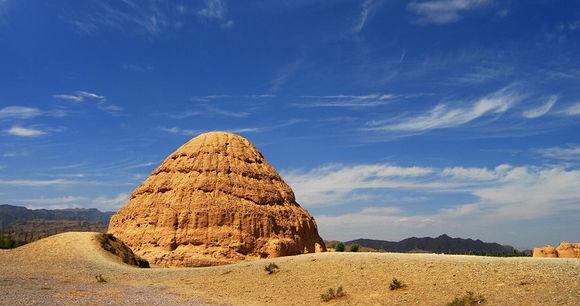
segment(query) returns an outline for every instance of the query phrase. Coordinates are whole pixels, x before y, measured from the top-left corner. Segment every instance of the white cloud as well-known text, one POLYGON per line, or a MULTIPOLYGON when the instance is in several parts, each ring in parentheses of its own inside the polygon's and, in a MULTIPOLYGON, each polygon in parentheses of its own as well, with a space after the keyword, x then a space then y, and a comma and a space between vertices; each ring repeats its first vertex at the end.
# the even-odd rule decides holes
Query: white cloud
POLYGON ((394 101, 398 96, 391 94, 368 94, 366 95, 337 95, 315 96, 301 96, 300 98, 306 99, 309 102, 291 104, 293 106, 306 108, 315 107, 337 107, 360 108, 373 107, 388 104, 394 101))
POLYGON ((418 184, 414 181, 409 181, 408 178, 415 178, 424 176, 432 172, 431 168, 411 167, 404 168, 382 164, 371 164, 369 165, 346 166, 338 165, 328 165, 319 167, 306 172, 297 170, 283 173, 283 177, 292 187, 295 192, 298 201, 307 207, 315 207, 336 205, 349 200, 353 195, 354 191, 365 189, 383 189, 406 188, 416 188, 418 184))
POLYGON ((343 205, 352 201, 354 195, 360 199, 376 200, 375 192, 379 190, 437 192, 467 194, 479 199, 472 203, 486 212, 482 216, 517 219, 524 215, 531 218, 541 217, 567 209, 580 209, 577 204, 580 198, 580 170, 557 167, 541 167, 525 166, 515 167, 504 164, 491 169, 480 168, 451 167, 442 169, 419 167, 402 167, 380 164, 368 164, 352 166, 330 165, 316 168, 309 171, 291 171, 283 173, 284 178, 292 187, 295 192, 298 202, 309 208, 334 205, 343 205))
POLYGON ((78 91, 74 94, 57 94, 52 96, 55 98, 61 100, 73 102, 83 102, 87 100, 93 99, 94 100, 106 100, 106 97, 94 93, 83 91, 78 91))
POLYGON ((73 185, 79 183, 76 181, 61 179, 42 180, 34 179, 25 179, 23 180, 0 180, 0 186, 26 187, 43 187, 58 186, 73 185))
POLYGON ((381 1, 379 0, 365 0, 362 5, 359 18, 356 24, 352 27, 352 32, 356 34, 361 32, 365 27, 370 19, 372 18, 376 11, 381 1))
POLYGON ((407 7, 408 10, 418 15, 420 23, 440 24, 446 24, 455 22, 461 19, 461 14, 466 12, 472 10, 491 4, 494 0, 429 0, 427 1, 412 1, 407 7))
POLYGON ((59 94, 53 95, 53 98, 63 101, 68 102, 78 103, 89 102, 93 102, 97 107, 99 109, 113 115, 119 115, 123 110, 123 108, 117 105, 110 103, 105 96, 90 92, 84 91, 78 91, 71 94, 59 94))
POLYGON ((40 110, 36 108, 17 106, 8 106, 0 109, 0 119, 10 118, 13 119, 27 119, 36 117, 42 114, 40 110))
POLYGON ((525 111, 522 115, 528 119, 532 119, 540 117, 548 113, 555 104, 557 102, 558 98, 557 96, 550 96, 548 100, 543 104, 535 108, 525 111))
POLYGON ((316 219, 322 234, 328 238, 353 239, 364 233, 365 238, 373 237, 384 238, 386 234, 403 238, 412 235, 432 235, 447 232, 456 232, 462 235, 489 230, 490 225, 506 226, 515 221, 540 220, 561 214, 580 210, 580 170, 560 167, 548 167, 500 165, 494 168, 471 168, 461 167, 435 168, 413 167, 407 168, 377 164, 351 166, 323 166, 310 171, 288 172, 283 176, 294 189, 298 202, 308 208, 319 208, 325 205, 338 205, 348 209, 349 213, 335 214, 317 214, 316 219), (418 191, 427 196, 421 203, 429 213, 415 213, 415 210, 406 209, 407 202, 402 200, 408 194, 416 194, 418 191), (379 169, 386 169, 382 176, 379 169), (455 196, 438 197, 443 194, 455 196), (450 200, 458 197, 465 200, 450 200))
POLYGON ((214 20, 219 22, 222 28, 227 28, 233 26, 233 21, 228 19, 227 16, 228 10, 226 2, 223 0, 205 0, 205 7, 198 11, 198 15, 202 18, 208 20, 214 20))
POLYGON ((463 180, 468 180, 485 181, 497 179, 505 175, 507 171, 511 169, 511 166, 507 165, 500 165, 495 168, 496 169, 478 168, 452 167, 443 169, 441 173, 443 175, 454 179, 463 180))
POLYGON ((236 133, 236 134, 241 133, 257 133, 262 131, 262 129, 260 128, 237 128, 239 129, 234 129, 226 130, 227 132, 236 133))
POLYGON ((116 210, 123 206, 123 205, 127 203, 130 197, 130 194, 126 193, 121 193, 116 196, 117 197, 112 198, 108 197, 103 197, 105 196, 95 198, 92 202, 93 206, 102 210, 108 211, 109 210, 116 210))
POLYGON ((570 116, 575 116, 580 115, 580 102, 577 103, 570 106, 564 110, 564 114, 570 116))
POLYGON ((207 113, 221 116, 226 117, 237 118, 241 118, 249 116, 250 114, 249 112, 241 111, 232 111, 219 108, 214 106, 208 105, 206 105, 205 108, 207 112, 207 113))
POLYGON ((102 26, 123 32, 134 31, 151 36, 157 36, 175 24, 171 22, 170 18, 178 19, 175 13, 169 17, 169 11, 165 8, 174 6, 165 5, 155 0, 125 0, 117 2, 97 1, 88 1, 87 9, 65 13, 60 16, 74 27, 79 35, 90 35, 96 33, 102 26))
POLYGON ((507 86, 506 88, 487 96, 481 98, 466 107, 451 107, 447 104, 439 104, 432 109, 419 115, 400 119, 375 122, 369 122, 370 130, 389 132, 410 133, 422 133, 431 130, 457 127, 468 123, 485 116, 501 114, 509 110, 512 106, 520 101, 522 97, 507 86))
POLYGON ((33 128, 27 128, 18 126, 14 126, 7 130, 6 131, 7 133, 14 136, 23 137, 37 137, 42 136, 48 134, 44 131, 39 129, 33 128))
POLYGON ((553 159, 565 160, 570 161, 580 161, 580 145, 571 145, 567 147, 556 147, 541 149, 537 150, 538 153, 545 157, 553 159))
POLYGON ((86 197, 74 196, 61 196, 63 197, 47 198, 41 198, 23 199, 15 201, 26 207, 30 209, 38 209, 42 208, 47 209, 56 209, 75 208, 82 207, 82 204, 86 201, 86 197))

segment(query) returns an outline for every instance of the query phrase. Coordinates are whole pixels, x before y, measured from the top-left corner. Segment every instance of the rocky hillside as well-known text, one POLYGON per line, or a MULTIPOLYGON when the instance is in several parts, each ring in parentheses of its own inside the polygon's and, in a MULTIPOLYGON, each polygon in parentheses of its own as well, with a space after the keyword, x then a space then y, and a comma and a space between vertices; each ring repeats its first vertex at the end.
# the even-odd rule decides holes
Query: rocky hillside
POLYGON ((72 209, 59 209, 55 210, 41 209, 28 209, 24 207, 8 205, 0 205, 0 232, 4 238, 8 237, 13 240, 20 242, 29 242, 62 232, 77 231, 90 231, 105 232, 107 228, 113 212, 102 212, 97 209, 82 209, 78 208, 72 209))
POLYGON ((427 237, 419 238, 415 237, 409 238, 396 242, 380 240, 364 239, 358 239, 346 242, 344 243, 347 245, 357 244, 363 247, 390 252, 398 252, 402 253, 415 252, 443 253, 450 254, 467 254, 490 255, 510 255, 514 254, 515 250, 512 246, 495 243, 490 243, 479 240, 456 238, 452 238, 444 234, 435 238, 427 237))

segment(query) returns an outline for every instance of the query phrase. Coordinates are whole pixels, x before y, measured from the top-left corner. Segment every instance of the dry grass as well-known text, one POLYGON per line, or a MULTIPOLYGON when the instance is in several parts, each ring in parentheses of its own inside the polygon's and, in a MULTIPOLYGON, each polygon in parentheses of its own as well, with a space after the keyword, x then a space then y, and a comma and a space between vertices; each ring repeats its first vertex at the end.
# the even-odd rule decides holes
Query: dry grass
POLYGON ((337 300, 340 304, 385 305, 397 304, 444 305, 470 291, 482 294, 489 305, 552 305, 559 304, 580 305, 580 260, 536 258, 499 258, 451 255, 374 253, 325 253, 276 258, 275 263, 284 268, 269 276, 263 269, 274 260, 261 260, 217 267, 197 268, 141 269, 124 264, 120 258, 101 249, 96 233, 66 233, 44 239, 12 250, 0 252, 0 293, 8 304, 60 304, 64 303, 89 304, 141 304, 162 303, 169 304, 222 303, 240 305, 254 305, 323 304, 320 294, 341 284, 349 293, 337 300), (403 280, 407 287, 403 290, 390 290, 389 286, 393 277, 403 280), (94 276, 102 274, 108 283, 97 283, 94 276))

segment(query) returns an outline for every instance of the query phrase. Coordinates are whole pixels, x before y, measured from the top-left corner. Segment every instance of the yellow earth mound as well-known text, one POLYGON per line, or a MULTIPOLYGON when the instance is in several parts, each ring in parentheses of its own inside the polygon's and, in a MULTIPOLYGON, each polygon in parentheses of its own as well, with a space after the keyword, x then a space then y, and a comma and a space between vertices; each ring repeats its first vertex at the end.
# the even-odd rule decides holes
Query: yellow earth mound
POLYGON ((224 132, 210 132, 195 137, 168 156, 132 194, 129 202, 112 217, 108 230, 128 245, 137 255, 146 259, 152 264, 164 266, 207 266, 234 263, 239 261, 325 251, 325 246, 318 233, 314 218, 296 202, 294 193, 251 142, 241 136, 224 132))

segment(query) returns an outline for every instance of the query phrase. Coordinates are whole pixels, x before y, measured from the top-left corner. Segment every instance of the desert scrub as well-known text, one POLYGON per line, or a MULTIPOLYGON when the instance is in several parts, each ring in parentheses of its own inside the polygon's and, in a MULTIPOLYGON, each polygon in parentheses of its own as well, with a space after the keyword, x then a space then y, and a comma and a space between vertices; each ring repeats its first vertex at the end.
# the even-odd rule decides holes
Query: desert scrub
POLYGON ((467 291, 466 294, 460 297, 456 297, 454 300, 449 303, 445 304, 448 306, 466 306, 479 305, 485 303, 485 299, 483 295, 479 294, 477 295, 471 291, 467 291))
POLYGON ((390 290, 394 290, 401 289, 405 287, 406 287, 406 285, 396 278, 393 278, 389 287, 390 287, 390 290))
POLYGON ((326 292, 320 295, 322 300, 322 301, 327 302, 331 300, 345 296, 346 294, 342 286, 339 286, 335 291, 333 288, 329 288, 326 292))
POLYGON ((345 250, 345 246, 343 242, 338 242, 335 248, 335 251, 338 252, 344 252, 345 250))
POLYGON ((279 269, 278 265, 274 263, 270 263, 264 267, 265 271, 269 273, 267 274, 272 274, 278 271, 279 269))
POLYGON ((359 250, 359 246, 358 244, 354 244, 349 247, 349 252, 358 252, 359 250))
POLYGON ((98 283, 105 283, 107 282, 100 273, 99 275, 96 275, 95 277, 98 283))

